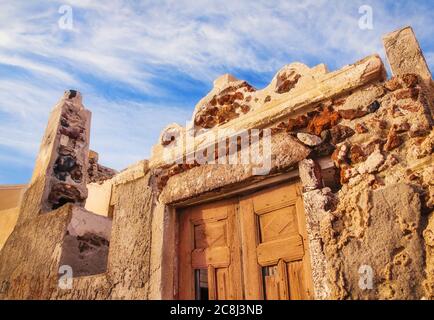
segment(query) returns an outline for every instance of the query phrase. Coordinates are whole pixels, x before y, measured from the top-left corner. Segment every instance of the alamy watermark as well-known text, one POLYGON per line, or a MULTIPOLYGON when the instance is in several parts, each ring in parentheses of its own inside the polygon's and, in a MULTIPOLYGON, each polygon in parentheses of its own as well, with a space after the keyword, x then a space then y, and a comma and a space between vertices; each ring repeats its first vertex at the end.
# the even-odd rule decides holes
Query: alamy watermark
POLYGON ((73 287, 73 270, 71 266, 67 265, 63 265, 59 267, 59 269, 58 274, 59 272, 58 287, 62 290, 71 290, 73 287))
POLYGON ((363 5, 359 7, 359 13, 361 16, 359 19, 358 24, 360 29, 363 30, 373 30, 374 26, 373 9, 371 6, 367 5, 363 5))
POLYGON ((58 20, 58 24, 59 28, 63 30, 67 30, 71 31, 74 30, 74 21, 73 10, 71 6, 69 5, 63 5, 59 7, 58 12, 58 13, 62 15, 58 20))
POLYGON ((365 290, 369 290, 373 289, 374 273, 372 267, 368 265, 361 265, 358 270, 359 276, 359 280, 358 284, 360 289, 365 290))
POLYGON ((253 175, 265 175, 269 174, 272 164, 271 133, 271 129, 254 129, 237 131, 231 128, 200 131, 199 135, 193 130, 187 130, 182 132, 174 131, 163 132, 162 143, 167 146, 163 150, 163 159, 166 164, 194 164, 201 165, 208 164, 231 165, 247 165, 251 166, 253 175))

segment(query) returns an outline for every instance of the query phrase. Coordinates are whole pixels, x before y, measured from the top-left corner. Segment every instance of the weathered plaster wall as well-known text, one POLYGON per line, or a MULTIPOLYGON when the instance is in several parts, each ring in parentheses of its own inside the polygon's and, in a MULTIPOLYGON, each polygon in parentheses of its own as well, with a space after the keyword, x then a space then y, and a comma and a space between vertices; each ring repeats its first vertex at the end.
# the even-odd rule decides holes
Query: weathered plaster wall
POLYGON ((150 174, 148 173, 140 178, 120 184, 114 186, 112 201, 112 205, 114 205, 114 217, 111 244, 110 242, 109 265, 108 272, 110 277, 116 281, 110 297, 118 299, 147 299, 149 289, 152 221, 152 211, 154 204, 154 195, 150 186, 150 174))
POLYGON ((10 298, 21 299, 49 298, 57 286, 57 282, 58 264, 62 249, 62 240, 65 234, 66 227, 70 219, 72 212, 72 207, 68 205, 45 215, 41 215, 38 219, 30 220, 16 226, 14 231, 11 235, 3 248, 0 252, 0 288, 0 299, 6 299, 10 298))
MULTIPOLYGON (((321 178, 313 165, 305 162, 300 162, 300 174, 305 188, 304 199, 311 241, 314 280, 319 298, 348 299, 419 299, 430 295, 423 291, 422 284, 426 277, 424 270, 426 265, 429 269, 430 262, 425 260, 423 231, 427 222, 426 214, 433 209, 432 184, 434 180, 433 163, 433 132, 428 100, 420 86, 421 80, 416 74, 407 74, 394 77, 384 83, 374 85, 348 96, 344 96, 331 107, 341 116, 338 124, 329 129, 329 140, 333 141, 333 132, 336 127, 345 126, 350 134, 336 145, 332 158, 340 172, 340 182, 342 186, 335 196, 327 188, 322 189, 321 178), (358 285, 362 276, 358 271, 366 266, 371 267, 373 286, 369 288, 358 285), (321 251, 316 249, 318 241, 323 245, 321 251), (325 275, 329 281, 324 283, 325 275)), ((320 136, 326 136, 323 131, 320 136)))

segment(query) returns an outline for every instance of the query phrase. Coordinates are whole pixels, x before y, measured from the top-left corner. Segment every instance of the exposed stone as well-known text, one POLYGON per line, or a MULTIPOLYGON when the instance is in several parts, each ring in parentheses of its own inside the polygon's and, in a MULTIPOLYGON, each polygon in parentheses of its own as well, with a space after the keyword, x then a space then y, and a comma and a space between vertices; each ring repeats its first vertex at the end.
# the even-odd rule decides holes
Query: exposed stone
POLYGON ((389 131, 389 132, 386 143, 385 142, 384 149, 386 151, 390 151, 398 147, 403 143, 402 139, 393 128, 389 131))
POLYGON ((387 129, 388 125, 388 121, 383 119, 373 118, 368 122, 377 130, 382 130, 387 129))
POLYGON ((354 130, 346 126, 340 125, 335 125, 337 126, 333 126, 330 130, 331 138, 331 142, 336 145, 337 144, 341 142, 355 134, 354 130))
MULTIPOLYGON (((193 116, 194 123, 197 127, 208 129, 227 122, 238 117, 242 114, 246 113, 250 108, 249 104, 245 100, 245 93, 254 92, 255 90, 252 86, 245 81, 238 81, 232 77, 228 80, 215 81, 213 90, 208 95, 208 96, 201 100, 196 107, 193 116)), ((179 131, 179 125, 178 127, 168 128, 164 129, 170 131, 166 133, 172 135, 178 131, 179 131)), ((163 143, 162 139, 164 134, 160 137, 161 143, 163 143)), ((172 140, 164 139, 165 143, 172 140)))
POLYGON ((104 273, 107 269, 110 238, 112 224, 110 219, 90 213, 84 210, 75 210, 72 215, 71 220, 67 228, 65 236, 63 240, 62 249, 59 265, 67 265, 72 268, 74 277, 87 276, 104 273))
POLYGON ((415 74, 409 73, 405 73, 407 74, 403 74, 400 76, 395 76, 393 77, 389 80, 385 82, 384 86, 387 90, 391 91, 395 91, 404 88, 411 88, 416 87, 419 83, 419 79, 417 75, 415 74))
POLYGON ((386 158, 385 162, 384 163, 379 169, 380 172, 388 169, 394 166, 399 163, 399 159, 394 155, 393 154, 389 154, 386 158))
POLYGON ((294 119, 289 119, 288 122, 287 131, 291 132, 292 131, 298 130, 304 128, 308 125, 309 121, 309 119, 308 117, 304 115, 300 115, 294 119))
POLYGON ((312 151, 311 156, 315 158, 318 157, 330 156, 335 150, 336 149, 335 145, 334 145, 330 143, 324 143, 324 142, 319 145, 315 147, 314 148, 312 151))
POLYGON ((384 86, 387 90, 391 91, 395 91, 402 88, 402 84, 399 78, 397 77, 392 77, 392 78, 388 80, 384 83, 384 86))
POLYGON ((107 180, 112 178, 118 173, 116 170, 103 166, 98 163, 98 153, 94 152, 95 151, 90 151, 89 154, 89 161, 87 173, 88 175, 88 183, 101 183, 107 180))
POLYGON ((342 163, 343 164, 347 162, 347 155, 349 151, 349 146, 346 144, 344 144, 336 148, 331 157, 332 161, 333 160, 336 167, 340 167, 342 163))
POLYGON ((429 129, 428 128, 425 124, 419 123, 413 123, 410 128, 409 132, 409 136, 412 137, 418 137, 427 135, 429 133, 429 129))
POLYGON ((359 174, 359 173, 356 168, 351 168, 351 167, 347 165, 343 165, 342 167, 341 165, 340 176, 340 182, 341 184, 345 184, 348 183, 351 178, 353 178, 359 174))
POLYGON ((276 87, 275 91, 280 94, 285 93, 289 91, 293 88, 294 88, 298 81, 301 77, 301 75, 299 74, 294 70, 287 71, 285 70, 282 72, 278 73, 277 78, 276 87))
POLYGON ((322 143, 322 139, 319 137, 318 136, 306 133, 297 133, 297 138, 306 145, 309 146, 313 147, 318 145, 322 143))
POLYGON ((401 78, 407 88, 411 88, 416 87, 419 83, 419 77, 415 74, 412 73, 402 74, 401 78))
POLYGON ((358 168, 358 172, 361 174, 368 173, 372 173, 376 172, 383 163, 384 163, 385 159, 382 153, 378 149, 372 153, 366 160, 365 162, 361 164, 358 168))
POLYGON ((331 191, 330 188, 325 188, 321 189, 317 189, 303 193, 304 208, 306 216, 306 226, 311 256, 311 261, 312 277, 316 299, 329 299, 330 291, 326 276, 327 262, 323 249, 323 243, 320 236, 320 222, 326 217, 329 210, 333 210, 336 206, 337 200, 335 196, 331 191))
POLYGON ((410 99, 411 98, 413 100, 417 100, 419 96, 419 92, 420 92, 418 88, 405 88, 403 89, 402 89, 395 91, 395 98, 398 100, 410 99))
POLYGON ((376 138, 363 145, 363 150, 365 154, 365 155, 369 156, 370 155, 376 150, 382 150, 383 147, 385 143, 385 141, 381 139, 376 138))
POLYGON ((352 145, 350 149, 350 157, 351 163, 355 164, 366 160, 366 156, 361 146, 356 144, 354 145, 352 145))
POLYGON ((331 139, 331 135, 330 130, 325 130, 321 132, 321 138, 323 142, 329 142, 331 139))
POLYGON ((76 186, 65 183, 56 183, 51 189, 48 197, 48 201, 52 204, 52 209, 56 209, 62 206, 67 203, 80 203, 84 201, 87 197, 87 193, 81 193, 81 189, 80 191, 76 186))
POLYGON ((352 120, 358 118, 360 118, 368 114, 369 112, 364 110, 356 109, 346 109, 344 110, 339 110, 339 114, 343 119, 352 120))
POLYGON ((91 113, 82 106, 81 94, 76 91, 66 91, 61 99, 52 112, 43 138, 33 174, 27 190, 23 198, 21 212, 19 216, 18 224, 35 217, 40 213, 46 213, 66 203, 74 203, 83 207, 87 197, 86 178, 86 169, 87 169, 91 113))
POLYGON ((395 131, 397 133, 402 133, 407 131, 410 130, 410 124, 406 121, 408 120, 404 120, 403 122, 396 123, 393 125, 391 130, 395 131))
POLYGON ((368 130, 366 126, 362 123, 357 123, 355 127, 355 131, 360 134, 362 134, 368 132, 368 130))
POLYGON ((322 111, 311 120, 308 125, 308 131, 313 134, 318 135, 320 135, 323 130, 331 128, 337 124, 340 118, 339 113, 335 111, 333 111, 331 107, 325 107, 322 111))
POLYGON ((376 112, 381 106, 381 105, 377 100, 375 101, 367 107, 367 112, 372 113, 376 112))
POLYGON ((321 168, 314 160, 310 159, 306 159, 299 162, 299 173, 301 182, 304 189, 306 191, 322 188, 323 185, 321 173, 321 168))

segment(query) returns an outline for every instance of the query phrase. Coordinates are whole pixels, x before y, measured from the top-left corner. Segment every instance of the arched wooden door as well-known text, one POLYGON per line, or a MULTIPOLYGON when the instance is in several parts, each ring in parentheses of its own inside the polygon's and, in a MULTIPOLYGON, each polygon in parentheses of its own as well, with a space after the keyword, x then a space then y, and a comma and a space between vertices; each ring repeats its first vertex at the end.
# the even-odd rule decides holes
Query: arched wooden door
POLYGON ((256 299, 287 300, 312 299, 312 284, 303 205, 298 183, 292 183, 271 188, 240 198, 216 202, 185 209, 181 212, 179 235, 179 299, 256 299))

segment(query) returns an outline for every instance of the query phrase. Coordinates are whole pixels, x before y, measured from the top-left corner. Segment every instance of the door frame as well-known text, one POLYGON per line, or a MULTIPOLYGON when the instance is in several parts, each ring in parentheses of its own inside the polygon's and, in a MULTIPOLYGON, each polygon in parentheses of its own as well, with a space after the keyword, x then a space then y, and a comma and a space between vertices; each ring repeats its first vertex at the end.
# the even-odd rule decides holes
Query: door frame
MULTIPOLYGON (((279 174, 274 176, 268 177, 258 182, 253 181, 240 188, 230 190, 216 194, 210 194, 204 197, 193 199, 172 205, 169 212, 175 216, 174 236, 175 242, 173 248, 175 253, 173 260, 173 295, 173 299, 179 299, 179 252, 178 252, 180 237, 179 230, 181 221, 180 216, 182 209, 195 206, 219 201, 239 197, 240 199, 256 192, 264 190, 287 183, 299 183, 299 178, 298 169, 287 173, 279 174)), ((303 233, 302 235, 305 251, 307 264, 308 284, 310 296, 309 298, 313 300, 313 292, 311 264, 311 260, 308 240, 305 226, 306 222, 304 218, 304 221, 298 223, 304 223, 303 233)), ((243 237, 244 236, 240 235, 242 255, 242 277, 243 293, 246 281, 244 276, 246 263, 243 261, 246 249, 243 237)), ((246 291, 244 299, 258 298, 257 294, 255 295, 248 295, 246 291)), ((298 203, 302 206, 303 214, 305 218, 305 212, 302 199, 301 197, 298 203)), ((238 217, 239 231, 242 235, 242 223, 238 217)), ((240 213, 238 208, 236 214, 239 218, 240 213)), ((302 197, 301 189, 297 194, 302 197)), ((264 294, 261 291, 261 296, 264 294)))

